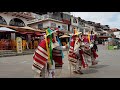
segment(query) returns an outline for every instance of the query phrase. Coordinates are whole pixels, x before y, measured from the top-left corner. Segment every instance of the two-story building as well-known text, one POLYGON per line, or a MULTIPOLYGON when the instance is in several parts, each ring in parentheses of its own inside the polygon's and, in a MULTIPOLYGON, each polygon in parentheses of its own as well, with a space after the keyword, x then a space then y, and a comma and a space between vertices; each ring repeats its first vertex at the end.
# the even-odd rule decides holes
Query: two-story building
POLYGON ((47 14, 39 15, 40 14, 35 14, 36 18, 36 19, 30 22, 29 22, 28 26, 35 28, 44 29, 48 28, 46 27, 54 28, 58 28, 62 30, 66 30, 69 31, 69 27, 68 26, 70 23, 70 17, 69 13, 64 13, 58 12, 54 13, 50 12, 52 13, 48 12, 47 14))
POLYGON ((71 21, 70 28, 70 32, 73 32, 73 29, 76 28, 79 32, 79 25, 78 18, 73 16, 71 16, 71 21))

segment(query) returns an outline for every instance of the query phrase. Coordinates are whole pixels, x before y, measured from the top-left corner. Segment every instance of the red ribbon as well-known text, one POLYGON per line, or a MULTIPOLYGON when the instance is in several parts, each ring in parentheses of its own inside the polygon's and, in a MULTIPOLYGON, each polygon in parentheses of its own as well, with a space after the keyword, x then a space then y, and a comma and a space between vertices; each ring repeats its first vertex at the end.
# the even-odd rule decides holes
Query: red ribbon
POLYGON ((85 63, 83 56, 83 50, 79 50, 80 55, 82 62, 83 68, 89 67, 87 66, 89 65, 85 63))
POLYGON ((92 48, 93 56, 95 58, 95 60, 98 56, 95 50, 93 49, 92 48))

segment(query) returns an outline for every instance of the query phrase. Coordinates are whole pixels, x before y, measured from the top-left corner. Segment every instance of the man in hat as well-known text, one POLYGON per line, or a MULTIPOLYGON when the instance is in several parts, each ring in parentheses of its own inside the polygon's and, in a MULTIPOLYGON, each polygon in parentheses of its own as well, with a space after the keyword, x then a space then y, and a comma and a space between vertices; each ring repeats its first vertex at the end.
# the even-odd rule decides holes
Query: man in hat
POLYGON ((84 55, 85 59, 87 62, 91 62, 91 65, 96 65, 97 64, 96 59, 98 56, 96 52, 96 50, 98 50, 96 43, 95 45, 95 40, 93 38, 89 38, 89 34, 88 36, 87 34, 83 40, 84 44, 84 55), (91 61, 88 59, 91 58, 91 61))
POLYGON ((74 28, 74 32, 73 36, 72 36, 70 41, 71 41, 70 43, 70 47, 68 57, 68 61, 69 59, 70 65, 71 63, 74 69, 73 70, 74 73, 79 74, 83 74, 81 70, 82 65, 84 67, 86 67, 86 62, 84 60, 82 48, 81 50, 80 47, 82 43, 81 42, 81 38, 80 40, 79 35, 80 33, 75 29, 74 28))
POLYGON ((67 48, 67 46, 60 46, 57 40, 56 39, 55 34, 54 36, 55 31, 53 31, 48 28, 46 31, 46 32, 50 32, 45 34, 48 34, 44 37, 46 38, 40 42, 37 49, 36 49, 34 54, 33 57, 34 60, 32 61, 34 62, 32 66, 32 70, 35 72, 35 76, 33 77, 37 78, 38 76, 38 78, 43 77, 45 78, 46 70, 47 68, 48 77, 51 78, 55 78, 55 69, 59 67, 60 68, 62 68, 63 63, 62 60, 62 56, 61 52, 63 51, 60 51, 67 48))

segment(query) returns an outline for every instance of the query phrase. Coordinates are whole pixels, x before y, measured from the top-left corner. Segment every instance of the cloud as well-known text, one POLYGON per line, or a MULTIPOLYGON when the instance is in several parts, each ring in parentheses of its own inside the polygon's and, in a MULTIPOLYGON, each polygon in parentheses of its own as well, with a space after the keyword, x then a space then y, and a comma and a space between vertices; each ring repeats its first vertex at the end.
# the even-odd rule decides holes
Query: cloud
POLYGON ((81 17, 83 19, 87 21, 92 21, 97 23, 101 23, 103 25, 109 25, 111 29, 112 28, 120 28, 120 12, 71 12, 71 14, 77 17, 81 17))

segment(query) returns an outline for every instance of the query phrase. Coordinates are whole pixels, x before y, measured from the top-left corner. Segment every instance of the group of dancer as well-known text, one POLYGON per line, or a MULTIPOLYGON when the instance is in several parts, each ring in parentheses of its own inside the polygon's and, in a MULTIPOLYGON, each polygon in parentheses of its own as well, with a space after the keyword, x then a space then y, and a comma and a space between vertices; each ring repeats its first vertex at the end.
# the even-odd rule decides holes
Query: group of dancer
POLYGON ((87 68, 91 65, 89 65, 90 62, 92 66, 98 64, 98 61, 97 63, 96 59, 98 56, 96 52, 97 50, 98 52, 98 48, 96 44, 96 36, 94 35, 89 35, 91 34, 85 35, 83 35, 76 30, 74 30, 74 33, 71 38, 70 46, 69 50, 68 59, 70 63, 73 67, 73 72, 77 74, 83 74, 81 70, 83 69, 81 68, 87 68))
POLYGON ((73 68, 73 72, 76 74, 83 74, 81 70, 83 69, 81 68, 87 68, 89 67, 89 63, 91 63, 91 65, 95 65, 99 62, 96 62, 96 59, 98 56, 96 52, 98 49, 96 44, 95 43, 95 36, 93 35, 84 35, 83 37, 82 33, 78 32, 75 28, 74 31, 75 32, 71 35, 70 36, 69 44, 65 45, 67 46, 62 46, 60 40, 58 36, 59 30, 51 30, 49 27, 46 31, 46 34, 44 40, 41 41, 38 46, 34 53, 33 58, 33 62, 32 69, 34 72, 34 77, 37 78, 55 78, 56 73, 56 69, 62 69, 64 63, 63 62, 64 55, 63 54, 63 50, 69 50, 68 55, 68 60, 70 64, 73 68))

